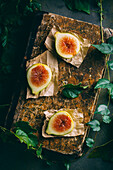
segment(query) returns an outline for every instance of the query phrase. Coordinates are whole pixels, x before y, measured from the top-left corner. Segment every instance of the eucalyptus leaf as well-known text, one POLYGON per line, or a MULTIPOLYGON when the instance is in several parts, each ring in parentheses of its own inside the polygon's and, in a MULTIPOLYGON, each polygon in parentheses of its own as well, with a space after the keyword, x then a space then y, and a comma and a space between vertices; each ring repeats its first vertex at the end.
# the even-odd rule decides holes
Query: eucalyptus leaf
POLYGON ((111 99, 113 99, 113 89, 112 87, 109 91, 111 99))
POLYGON ((95 147, 90 153, 89 152, 88 158, 102 158, 102 160, 107 161, 112 161, 113 163, 113 140, 110 141, 100 146, 95 147))
POLYGON ((102 88, 107 88, 110 83, 111 82, 107 79, 103 78, 104 79, 99 79, 99 80, 96 85, 95 88, 95 89, 102 88))
POLYGON ((91 148, 93 147, 94 141, 92 138, 86 138, 86 145, 91 148))
POLYGON ((95 114, 100 114, 104 116, 105 114, 105 116, 110 114, 110 110, 109 110, 107 105, 102 104, 98 106, 97 111, 95 111, 95 114))
POLYGON ((76 10, 83 11, 89 14, 90 14, 90 1, 88 0, 64 0, 65 3, 67 7, 71 10, 76 10))
POLYGON ((89 125, 93 130, 94 131, 99 131, 100 129, 100 122, 97 120, 93 120, 87 123, 87 125, 89 125))
POLYGON ((109 61, 107 62, 110 69, 113 70, 113 60, 111 61, 109 61))
POLYGON ((106 54, 113 54, 113 44, 101 43, 100 45, 96 45, 92 44, 92 46, 99 50, 101 53, 106 54))
POLYGON ((102 118, 104 123, 110 123, 111 121, 111 120, 110 116, 108 116, 104 115, 102 118))
POLYGON ((110 83, 105 87, 108 89, 111 99, 113 99, 113 84, 111 83, 110 83))
POLYGON ((81 92, 81 90, 77 90, 73 88, 72 89, 70 88, 66 88, 62 90, 62 93, 65 97, 70 98, 74 98, 78 97, 78 96, 81 92))
POLYGON ((65 97, 70 98, 74 98, 78 97, 79 94, 89 86, 82 86, 80 82, 79 84, 75 85, 71 84, 67 84, 63 86, 64 88, 62 91, 62 93, 65 97))

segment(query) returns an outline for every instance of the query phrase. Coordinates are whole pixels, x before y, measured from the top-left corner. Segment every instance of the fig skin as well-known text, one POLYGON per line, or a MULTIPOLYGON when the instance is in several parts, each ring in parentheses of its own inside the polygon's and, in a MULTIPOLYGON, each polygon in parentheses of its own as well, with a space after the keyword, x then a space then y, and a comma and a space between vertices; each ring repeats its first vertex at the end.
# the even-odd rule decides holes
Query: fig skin
MULTIPOLYGON (((52 73, 50 67, 44 64, 38 63, 36 64, 34 64, 28 69, 27 74, 27 79, 29 86, 31 89, 33 94, 37 95, 37 94, 48 86, 50 82, 52 77, 52 73), (38 82, 41 83, 37 85, 36 86, 36 82, 34 82, 31 80, 32 74, 31 75, 32 70, 36 68, 37 67, 40 66, 42 66, 42 68, 43 66, 42 71, 44 67, 45 70, 43 71, 46 71, 48 74, 47 80, 45 76, 44 78, 46 79, 45 82, 46 83, 44 83, 41 85, 39 85, 42 83, 38 82)), ((41 80, 42 82, 43 78, 42 76, 42 80, 41 80)), ((35 77, 36 79, 36 76, 35 77)))
POLYGON ((74 34, 68 33, 64 33, 56 32, 54 36, 55 36, 55 45, 56 51, 61 57, 66 58, 68 59, 73 57, 77 55, 79 53, 80 49, 80 43, 78 39, 74 34))
MULTIPOLYGON (((46 132, 48 134, 59 136, 62 136, 68 134, 72 131, 74 127, 74 123, 72 118, 70 114, 68 112, 64 111, 59 111, 53 115, 50 119, 47 127, 46 132), (63 130, 59 131, 58 129, 58 131, 54 128, 54 124, 55 122, 56 124, 55 119, 57 119, 58 115, 59 117, 61 115, 66 116, 67 117, 66 122, 69 118, 70 123, 69 121, 70 125, 69 129, 65 130, 61 131, 63 130)), ((65 122, 62 121, 64 121, 65 120, 61 120, 60 122, 59 120, 60 123, 59 125, 60 127, 62 122, 64 123, 63 124, 62 126, 65 126, 65 122)))

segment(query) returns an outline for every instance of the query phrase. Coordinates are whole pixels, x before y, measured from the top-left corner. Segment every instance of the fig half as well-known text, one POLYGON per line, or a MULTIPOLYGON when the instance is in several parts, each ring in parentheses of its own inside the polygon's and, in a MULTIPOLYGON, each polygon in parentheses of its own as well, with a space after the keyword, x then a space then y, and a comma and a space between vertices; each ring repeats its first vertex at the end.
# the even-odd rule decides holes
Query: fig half
POLYGON ((29 85, 31 89, 33 94, 37 95, 38 93, 48 86, 50 82, 52 77, 52 73, 50 67, 44 64, 38 63, 39 64, 35 64, 30 67, 27 72, 27 80, 29 85))
POLYGON ((46 131, 47 134, 50 134, 59 136, 64 135, 69 133, 73 130, 74 126, 74 123, 72 118, 68 112, 64 111, 60 111, 56 113, 50 118, 46 131))
POLYGON ((80 43, 76 36, 72 35, 74 34, 68 33, 64 33, 56 32, 55 35, 55 47, 57 52, 61 57, 66 58, 71 58, 78 54, 78 53, 80 50, 80 43))

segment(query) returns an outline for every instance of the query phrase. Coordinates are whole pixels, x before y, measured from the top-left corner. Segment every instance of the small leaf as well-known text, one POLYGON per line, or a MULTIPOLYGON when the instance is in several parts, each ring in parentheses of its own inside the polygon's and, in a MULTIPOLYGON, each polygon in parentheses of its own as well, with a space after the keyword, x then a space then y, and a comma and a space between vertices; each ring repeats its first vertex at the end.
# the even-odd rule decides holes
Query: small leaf
POLYGON ((98 106, 97 111, 95 111, 96 114, 107 115, 111 114, 110 113, 110 110, 109 110, 107 105, 102 104, 98 106))
POLYGON ((83 11, 89 14, 90 14, 90 5, 89 0, 64 0, 65 3, 67 7, 71 10, 75 10, 76 9, 80 11, 83 11))
POLYGON ((2 40, 2 46, 5 47, 7 43, 7 37, 8 39, 7 35, 3 37, 2 40))
POLYGON ((110 116, 108 116, 104 115, 103 118, 103 122, 106 123, 110 123, 111 121, 111 120, 110 116))
POLYGON ((78 95, 82 92, 73 88, 72 89, 68 88, 66 88, 62 90, 62 93, 65 97, 70 98, 74 98, 78 97, 78 95))
POLYGON ((16 133, 15 136, 19 139, 21 143, 23 143, 27 144, 27 148, 29 149, 29 147, 36 147, 37 141, 36 143, 36 139, 33 134, 29 134, 31 135, 29 136, 23 131, 19 129, 15 131, 17 132, 16 133))
POLYGON ((41 10, 41 4, 40 4, 36 1, 34 2, 33 3, 34 8, 38 8, 36 9, 41 10))
POLYGON ((89 147, 93 147, 94 141, 92 138, 86 138, 86 145, 89 147))
POLYGON ((30 138, 32 146, 35 147, 37 147, 38 143, 38 139, 36 135, 30 134, 27 136, 30 138))
POLYGON ((19 138, 20 142, 22 143, 24 143, 22 142, 27 143, 26 141, 29 139, 25 139, 29 137, 28 136, 24 131, 20 130, 16 130, 15 136, 19 138))
POLYGON ((24 131, 20 130, 16 130, 16 132, 15 136, 19 138, 17 139, 19 139, 22 144, 23 142, 27 144, 28 142, 28 136, 24 131))
POLYGON ((52 166, 53 162, 49 161, 46 161, 46 164, 50 166, 52 166))
POLYGON ((101 43, 100 45, 96 45, 92 44, 92 46, 99 50, 101 53, 106 54, 113 54, 113 44, 101 43))
POLYGON ((99 80, 96 85, 95 88, 95 89, 102 88, 107 88, 110 83, 111 82, 107 79, 103 78, 104 79, 99 79, 99 80))
POLYGON ((64 165, 66 168, 66 170, 69 170, 70 168, 70 164, 68 163, 64 163, 64 165))
POLYGON ((112 87, 109 91, 111 99, 113 99, 113 89, 112 87))
POLYGON ((111 70, 113 70, 113 60, 111 61, 109 61, 107 62, 109 67, 110 67, 111 70))
POLYGON ((100 129, 100 122, 97 120, 93 120, 87 123, 93 130, 94 131, 99 131, 100 129))
POLYGON ((65 97, 70 98, 74 98, 78 97, 78 96, 82 91, 83 90, 87 88, 89 86, 82 86, 80 82, 78 85, 68 84, 67 84, 63 86, 64 88, 62 91, 62 93, 65 97))

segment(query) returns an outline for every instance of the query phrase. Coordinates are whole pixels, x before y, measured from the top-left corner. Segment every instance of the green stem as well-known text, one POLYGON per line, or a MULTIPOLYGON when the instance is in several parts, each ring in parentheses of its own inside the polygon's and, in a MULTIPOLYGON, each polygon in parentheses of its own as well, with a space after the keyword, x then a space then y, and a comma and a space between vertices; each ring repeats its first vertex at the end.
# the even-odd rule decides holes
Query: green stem
MULTIPOLYGON (((108 77, 109 82, 110 80, 110 76, 109 67, 107 61, 108 55, 106 55, 106 66, 108 77)), ((109 92, 108 102, 107 106, 109 107, 110 101, 110 94, 109 92)))
POLYGON ((103 15, 102 11, 103 13, 102 4, 102 0, 100 0, 100 27, 101 35, 102 43, 104 43, 103 32, 102 23, 103 19, 103 15))
POLYGON ((109 68, 107 61, 108 59, 108 55, 106 55, 106 65, 108 77, 109 82, 110 81, 110 77, 109 68))
POLYGON ((0 107, 5 107, 10 105, 8 104, 2 104, 4 105, 0 105, 0 107))
POLYGON ((111 139, 111 140, 99 146, 96 146, 94 149, 102 147, 108 144, 113 141, 113 139, 111 139))

